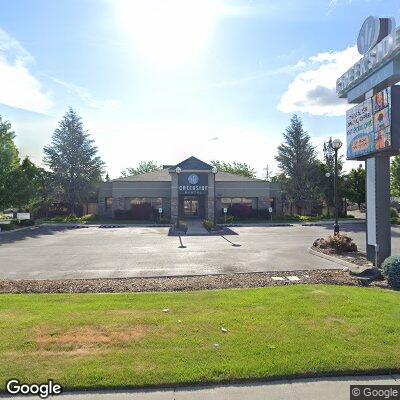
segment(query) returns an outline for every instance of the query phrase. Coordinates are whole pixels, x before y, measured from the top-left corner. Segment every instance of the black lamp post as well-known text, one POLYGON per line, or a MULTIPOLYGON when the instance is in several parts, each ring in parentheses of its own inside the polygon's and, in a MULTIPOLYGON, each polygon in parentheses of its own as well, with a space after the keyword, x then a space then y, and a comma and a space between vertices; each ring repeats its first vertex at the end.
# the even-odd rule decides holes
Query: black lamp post
POLYGON ((179 208, 179 175, 181 171, 181 169, 180 167, 176 167, 175 171, 177 175, 178 178, 177 187, 178 185, 177 190, 178 194, 177 203, 177 227, 179 230, 180 224, 179 219, 180 221, 179 208))
MULTIPOLYGON (((328 183, 328 193, 327 208, 328 218, 330 218, 330 199, 331 191, 330 186, 331 188, 330 180, 328 183)), ((331 175, 328 171, 326 174, 325 172, 325 177, 329 179, 331 176, 331 175)))
POLYGON ((338 150, 342 147, 342 143, 340 139, 334 139, 331 143, 331 145, 335 153, 335 167, 334 188, 334 194, 335 212, 335 216, 334 235, 340 234, 339 233, 339 229, 340 231, 338 220, 338 150))
POLYGON ((214 228, 216 225, 216 184, 215 186, 216 180, 216 174, 218 171, 216 167, 213 167, 212 170, 212 172, 214 176, 214 189, 213 187, 214 193, 214 209, 213 218, 213 222, 214 228))

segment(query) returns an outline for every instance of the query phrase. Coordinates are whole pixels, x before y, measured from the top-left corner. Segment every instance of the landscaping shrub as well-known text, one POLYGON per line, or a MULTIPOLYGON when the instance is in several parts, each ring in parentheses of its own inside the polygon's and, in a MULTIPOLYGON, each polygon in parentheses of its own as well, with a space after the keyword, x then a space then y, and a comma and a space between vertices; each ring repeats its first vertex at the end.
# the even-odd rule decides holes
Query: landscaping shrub
POLYGON ((382 264, 381 267, 383 276, 387 279, 389 285, 394 288, 396 289, 400 289, 400 256, 390 256, 392 257, 388 257, 382 264))
POLYGON ((234 204, 231 206, 230 213, 232 216, 239 218, 247 218, 251 215, 252 211, 252 207, 249 206, 245 204, 234 204))
POLYGON ((318 247, 322 249, 329 249, 333 250, 338 253, 345 252, 353 252, 357 251, 357 245, 354 243, 352 238, 345 234, 336 234, 338 235, 329 236, 325 239, 321 238, 316 240, 313 244, 314 247, 318 247))
POLYGON ((80 218, 75 215, 72 214, 65 217, 63 222, 67 222, 65 223, 72 222, 80 222, 79 219, 80 218))
POLYGON ((117 220, 128 220, 133 218, 130 210, 120 210, 120 209, 114 211, 114 218, 117 220))
POLYGON ((97 218, 97 216, 93 214, 86 214, 79 218, 82 222, 88 222, 95 221, 97 218))
POLYGON ((149 220, 153 215, 153 209, 150 203, 143 203, 139 204, 136 204, 132 205, 132 215, 133 219, 144 220, 149 220))
POLYGON ((54 216, 56 217, 48 218, 49 221, 63 223, 61 222, 65 222, 65 217, 61 216, 54 216))
POLYGON ((11 224, 0 224, 1 231, 8 231, 16 229, 17 225, 13 222, 9 223, 11 224))
MULTIPOLYGON (((229 224, 234 223, 235 219, 236 218, 232 215, 227 215, 226 218, 226 223, 229 224)), ((225 215, 222 215, 224 216, 219 217, 217 222, 220 223, 224 224, 225 222, 225 215)))
POLYGON ((205 219, 207 220, 203 220, 203 224, 204 228, 208 230, 209 231, 214 228, 214 221, 210 219, 205 219))
POLYGON ((397 210, 395 208, 391 207, 390 210, 390 214, 391 224, 398 224, 400 222, 399 219, 399 214, 397 210))

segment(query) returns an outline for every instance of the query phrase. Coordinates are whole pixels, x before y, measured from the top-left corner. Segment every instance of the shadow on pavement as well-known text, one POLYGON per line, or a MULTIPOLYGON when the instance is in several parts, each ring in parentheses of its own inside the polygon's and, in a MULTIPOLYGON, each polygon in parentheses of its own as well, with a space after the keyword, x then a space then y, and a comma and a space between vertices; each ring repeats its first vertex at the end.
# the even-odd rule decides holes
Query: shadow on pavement
POLYGON ((49 226, 45 227, 41 226, 39 227, 33 227, 30 229, 11 231, 0 233, 0 246, 4 244, 8 244, 28 239, 29 238, 35 239, 44 236, 52 235, 56 233, 61 232, 68 230, 75 229, 88 228, 84 226, 53 227, 49 226))
POLYGON ((228 242, 234 247, 241 247, 241 245, 239 244, 237 244, 224 237, 223 235, 219 236, 224 239, 224 240, 228 242))

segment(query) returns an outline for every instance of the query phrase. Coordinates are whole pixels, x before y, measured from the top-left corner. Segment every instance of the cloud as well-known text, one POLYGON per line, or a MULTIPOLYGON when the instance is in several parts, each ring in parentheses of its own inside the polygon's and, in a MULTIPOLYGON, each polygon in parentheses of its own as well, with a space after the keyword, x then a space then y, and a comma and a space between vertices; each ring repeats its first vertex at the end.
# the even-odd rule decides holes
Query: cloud
POLYGON ((352 65, 357 61, 360 57, 355 46, 342 51, 332 52, 323 52, 309 58, 303 65, 306 70, 299 73, 289 85, 287 89, 282 96, 278 105, 278 110, 287 113, 299 112, 308 113, 314 115, 337 116, 343 115, 349 107, 345 99, 339 99, 336 94, 336 80, 340 76, 352 65))
POLYGON ((17 40, 0 28, 0 103, 12 107, 40 113, 45 113, 52 108, 53 104, 48 94, 43 91, 42 86, 38 79, 34 77, 29 70, 29 66, 33 64, 33 58, 21 45, 17 40))
POLYGON ((115 110, 119 108, 120 104, 117 100, 103 100, 95 99, 87 89, 83 87, 52 77, 48 77, 56 83, 66 88, 68 92, 73 94, 79 97, 91 107, 96 109, 107 110, 115 110))

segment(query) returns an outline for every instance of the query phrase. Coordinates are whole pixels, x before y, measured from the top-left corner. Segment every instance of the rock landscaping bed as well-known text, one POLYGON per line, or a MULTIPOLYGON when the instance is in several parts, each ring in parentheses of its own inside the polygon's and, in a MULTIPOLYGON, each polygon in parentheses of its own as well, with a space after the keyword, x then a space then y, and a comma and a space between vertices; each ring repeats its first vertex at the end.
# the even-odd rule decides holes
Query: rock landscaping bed
MULTIPOLYGON (((234 288, 250 288, 304 284, 325 284, 359 286, 364 284, 343 270, 315 270, 313 271, 300 271, 232 274, 226 275, 214 275, 179 277, 134 278, 114 279, 77 279, 55 280, 0 280, 0 293, 108 293, 131 292, 148 292, 189 291, 234 288)), ((386 281, 375 281, 369 285, 375 287, 388 288, 386 281)))

